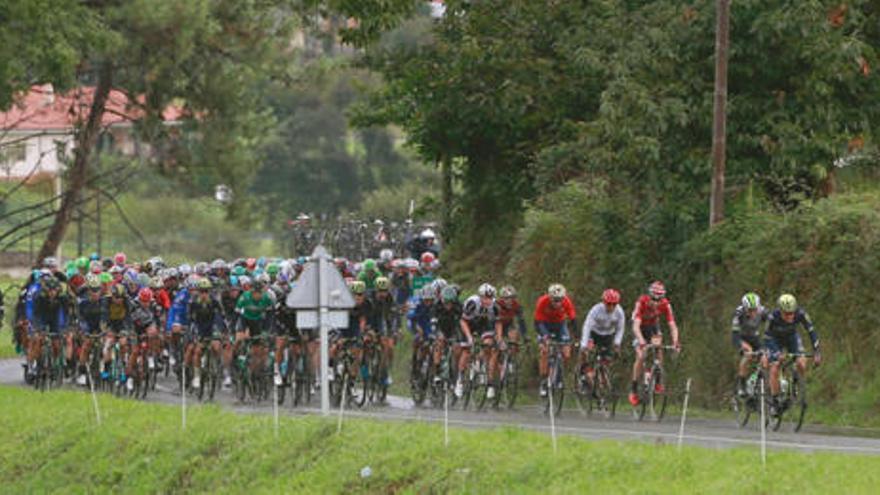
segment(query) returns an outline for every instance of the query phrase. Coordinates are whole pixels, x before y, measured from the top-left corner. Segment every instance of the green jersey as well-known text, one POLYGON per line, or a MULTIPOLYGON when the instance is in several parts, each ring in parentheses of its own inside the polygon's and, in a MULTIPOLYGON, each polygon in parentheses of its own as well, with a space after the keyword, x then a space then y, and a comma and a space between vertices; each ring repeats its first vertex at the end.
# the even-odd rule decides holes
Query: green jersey
POLYGON ((422 288, 430 284, 434 281, 434 275, 419 275, 415 277, 414 276, 412 285, 415 292, 419 291, 422 288))
POLYGON ((375 280, 384 275, 377 269, 370 271, 361 271, 358 275, 357 279, 364 282, 368 290, 372 290, 375 289, 375 280))
POLYGON ((272 299, 266 292, 262 292, 262 296, 259 300, 255 300, 251 291, 245 291, 239 298, 236 304, 236 311, 244 318, 248 320, 259 320, 265 318, 267 312, 271 309, 273 304, 272 299))

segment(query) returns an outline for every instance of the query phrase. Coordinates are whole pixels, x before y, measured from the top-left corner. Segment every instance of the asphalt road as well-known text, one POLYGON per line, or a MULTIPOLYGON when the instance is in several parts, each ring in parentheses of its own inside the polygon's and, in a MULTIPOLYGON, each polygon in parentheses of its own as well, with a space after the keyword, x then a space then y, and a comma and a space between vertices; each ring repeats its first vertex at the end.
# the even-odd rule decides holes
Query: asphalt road
MULTIPOLYGON (((656 444, 675 444, 679 438, 680 416, 668 417, 661 423, 635 421, 628 405, 619 405, 616 418, 610 420, 588 417, 575 408, 566 408, 555 420, 557 434, 575 436, 591 439, 606 439, 649 442, 656 444)), ((867 436, 868 431, 832 429, 808 425, 799 433, 794 433, 790 425, 783 424, 779 432, 767 431, 767 447, 771 449, 786 449, 810 452, 816 451, 874 455, 880 455, 880 439, 867 436)), ((746 447, 759 449, 761 435, 754 418, 746 428, 738 428, 731 417, 730 421, 701 419, 687 419, 683 438, 684 443, 713 448, 746 447)), ((449 425, 454 427, 481 428, 516 427, 551 434, 550 418, 537 406, 520 406, 516 410, 488 411, 481 412, 454 410, 449 411, 449 425)), ((360 417, 391 421, 418 421, 444 423, 444 411, 423 407, 415 407, 408 398, 391 396, 387 405, 366 407, 362 409, 344 411, 345 417, 360 417)), ((237 403, 229 391, 221 391, 216 401, 232 411, 249 414, 273 414, 272 402, 255 405, 237 403)), ((179 405, 181 400, 177 385, 172 378, 162 380, 146 401, 179 405)), ((23 386, 21 361, 17 359, 0 360, 0 384, 23 386)), ((291 408, 288 402, 279 409, 282 415, 320 414, 319 398, 313 398, 312 406, 291 408)), ((188 397, 188 406, 199 407, 194 398, 188 397)))

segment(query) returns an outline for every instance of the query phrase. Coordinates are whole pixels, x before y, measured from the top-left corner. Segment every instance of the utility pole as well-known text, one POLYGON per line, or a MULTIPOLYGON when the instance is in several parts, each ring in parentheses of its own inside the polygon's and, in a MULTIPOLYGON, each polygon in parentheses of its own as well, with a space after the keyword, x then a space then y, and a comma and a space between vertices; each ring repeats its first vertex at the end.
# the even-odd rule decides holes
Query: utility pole
POLYGON ((714 227, 724 219, 724 194, 726 158, 726 114, 727 92, 727 77, 729 45, 729 32, 730 0, 716 0, 716 15, 715 80, 712 154, 713 171, 710 204, 710 227, 714 227))

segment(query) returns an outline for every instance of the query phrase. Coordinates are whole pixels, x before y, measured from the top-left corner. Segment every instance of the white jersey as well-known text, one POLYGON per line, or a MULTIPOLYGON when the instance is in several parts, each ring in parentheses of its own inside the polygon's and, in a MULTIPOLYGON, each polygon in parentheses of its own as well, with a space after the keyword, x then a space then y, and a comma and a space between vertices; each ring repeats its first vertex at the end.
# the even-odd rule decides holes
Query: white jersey
POLYGON ((584 322, 582 333, 581 346, 586 347, 588 341, 591 333, 604 336, 610 335, 614 334, 614 344, 618 346, 621 344, 624 333, 624 328, 626 319, 623 310, 620 305, 616 305, 613 311, 609 313, 606 309, 604 303, 598 303, 591 308, 584 322))

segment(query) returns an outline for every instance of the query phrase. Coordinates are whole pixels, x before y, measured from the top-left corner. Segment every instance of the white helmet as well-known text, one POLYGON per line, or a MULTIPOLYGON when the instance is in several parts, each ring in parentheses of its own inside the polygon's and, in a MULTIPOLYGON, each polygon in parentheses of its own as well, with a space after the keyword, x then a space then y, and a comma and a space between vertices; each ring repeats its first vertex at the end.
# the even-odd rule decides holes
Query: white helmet
POLYGON ((551 298, 556 299, 561 299, 566 297, 567 292, 564 286, 558 283, 556 284, 552 284, 548 289, 548 294, 551 298))
POLYGON ((434 239, 436 236, 433 230, 429 228, 427 228, 421 232, 420 237, 424 239, 434 239))
POLYGON ((389 262, 394 258, 394 254, 392 250, 387 248, 381 250, 379 256, 380 260, 384 262, 389 262))
POLYGON ((495 289, 490 283, 484 283, 479 286, 478 291, 478 295, 482 297, 487 297, 494 298, 496 293, 495 289))

